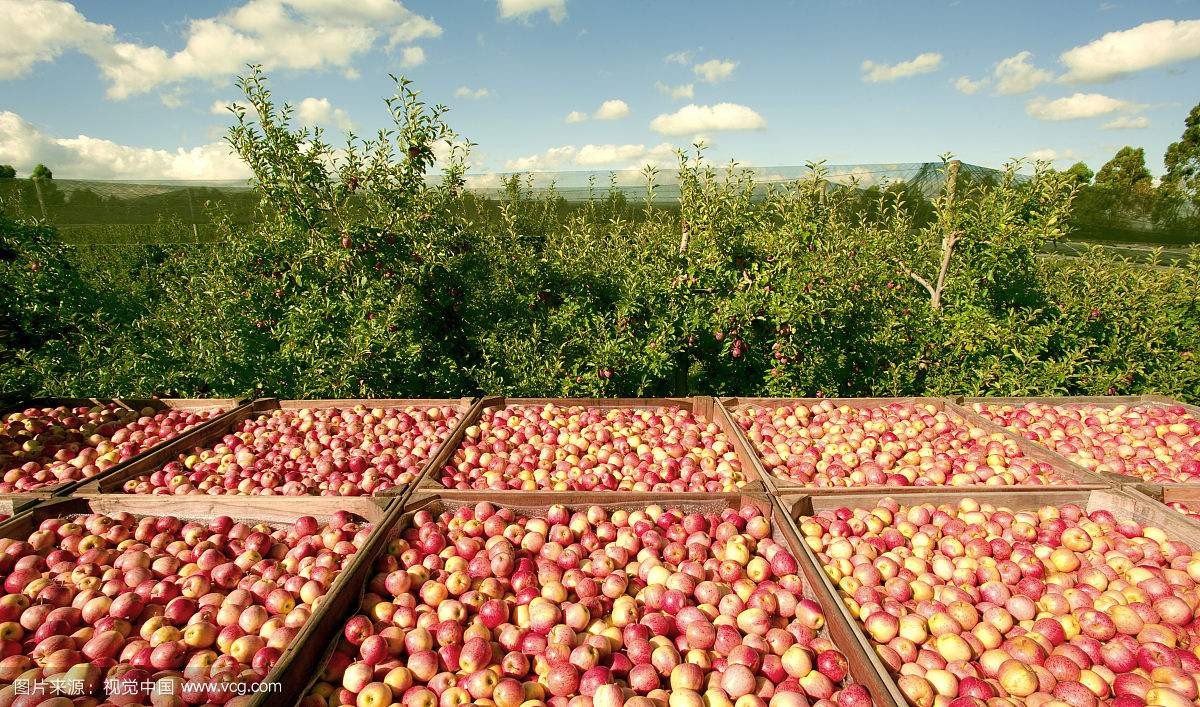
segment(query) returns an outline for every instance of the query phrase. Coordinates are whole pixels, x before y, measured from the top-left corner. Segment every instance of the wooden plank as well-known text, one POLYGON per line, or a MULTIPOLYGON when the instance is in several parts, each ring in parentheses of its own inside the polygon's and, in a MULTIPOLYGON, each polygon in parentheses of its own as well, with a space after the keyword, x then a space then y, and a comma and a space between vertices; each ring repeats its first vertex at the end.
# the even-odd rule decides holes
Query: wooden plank
POLYGON ((875 493, 903 495, 941 488, 969 489, 973 493, 995 493, 1018 488, 1080 490, 1108 487, 1110 483, 1107 479, 1095 474, 975 413, 944 398, 926 397, 906 397, 902 398, 725 398, 719 402, 741 436, 754 461, 756 470, 775 493, 804 493, 835 496, 865 493, 875 493), (751 406, 814 405, 825 401, 858 409, 878 408, 897 403, 933 406, 936 410, 949 412, 969 423, 980 427, 992 434, 999 434, 1014 441, 1023 454, 1050 465, 1063 482, 1042 486, 993 486, 981 485, 959 486, 908 486, 866 485, 854 487, 828 487, 810 486, 774 475, 764 465, 757 448, 737 422, 737 410, 751 406))
MULTIPOLYGON (((805 547, 790 518, 774 500, 763 494, 731 493, 726 494, 660 493, 563 492, 564 498, 548 498, 544 493, 459 491, 436 490, 431 492, 417 491, 404 505, 397 505, 392 512, 398 517, 386 534, 389 538, 397 537, 410 526, 417 511, 426 510, 435 514, 484 501, 513 510, 522 515, 544 514, 549 507, 560 503, 574 510, 595 505, 610 511, 643 509, 651 504, 691 511, 715 512, 722 509, 755 506, 771 519, 773 539, 788 546, 796 557, 805 583, 805 596, 819 602, 826 619, 826 625, 823 630, 846 656, 852 678, 870 691, 876 705, 901 706, 889 689, 891 682, 882 663, 874 653, 865 650, 852 625, 846 620, 841 601, 836 593, 830 593, 820 580, 826 574, 800 558, 805 547)), ((313 646, 328 645, 323 655, 306 670, 290 670, 294 674, 313 675, 312 679, 302 694, 307 694, 318 680, 339 639, 331 634, 326 642, 316 641, 313 646)), ((370 580, 368 576, 358 586, 349 607, 342 616, 342 623, 356 612, 370 580)), ((374 565, 374 557, 362 564, 374 565)))
MULTIPOLYGON (((489 408, 504 408, 516 406, 541 406, 552 404, 562 408, 576 406, 612 409, 653 409, 661 407, 675 407, 683 409, 716 424, 727 437, 740 463, 747 482, 739 490, 746 493, 765 492, 769 490, 765 478, 759 471, 760 466, 755 464, 756 458, 748 447, 738 444, 737 436, 729 426, 730 422, 724 418, 715 398, 708 396, 699 396, 688 398, 659 397, 655 398, 514 398, 502 396, 486 396, 479 401, 479 415, 463 425, 463 430, 477 423, 489 408)), ((440 470, 453 456, 461 442, 461 435, 459 440, 437 467, 431 467, 418 484, 414 484, 419 490, 445 489, 440 480, 440 470)), ((539 489, 538 494, 547 492, 539 489)))
POLYGON ((298 508, 294 498, 279 497, 141 497, 116 498, 55 498, 23 512, 0 524, 0 537, 26 539, 45 519, 91 513, 127 512, 139 516, 169 516, 191 520, 207 520, 224 515, 246 522, 262 522, 275 525, 289 524, 299 517, 309 515, 326 522, 336 511, 345 510, 361 517, 375 526, 364 545, 337 575, 322 601, 318 602, 308 620, 283 652, 278 662, 265 678, 264 682, 281 684, 281 691, 253 694, 247 704, 255 707, 295 705, 302 696, 303 681, 295 679, 295 675, 306 675, 312 661, 315 652, 308 647, 321 644, 341 629, 340 619, 347 597, 362 589, 374 559, 385 545, 387 531, 394 519, 398 504, 394 499, 350 498, 315 498, 298 508))
MULTIPOLYGON (((170 462, 177 460, 179 455, 197 447, 210 448, 243 421, 277 409, 322 409, 336 407, 342 408, 362 404, 374 407, 376 403, 389 402, 391 407, 404 407, 407 401, 390 399, 386 400, 359 399, 343 400, 281 400, 269 398, 261 398, 241 407, 207 426, 202 430, 196 430, 176 438, 162 448, 118 470, 109 472, 102 477, 80 485, 73 495, 92 496, 113 494, 127 499, 136 495, 122 492, 125 482, 153 472, 170 462)), ((469 409, 471 398, 454 399, 422 399, 413 401, 412 407, 425 408, 446 405, 455 405, 460 411, 469 409)))
MULTIPOLYGON (((1182 521, 1179 515, 1148 498, 1124 489, 1111 488, 1091 491, 1064 490, 1012 491, 1005 494, 968 494, 980 502, 1017 510, 1034 510, 1049 505, 1058 506, 1075 502, 1089 512, 1102 509, 1107 510, 1120 520, 1132 520, 1143 525, 1154 525, 1167 531, 1172 538, 1182 540, 1195 548, 1200 548, 1200 525, 1194 528, 1182 521)), ((833 496, 821 496, 788 493, 780 496, 778 502, 791 518, 792 525, 799 537, 799 521, 819 511, 843 507, 856 508, 871 508, 889 494, 864 494, 833 496)), ((838 599, 836 603, 840 614, 851 626, 857 640, 871 656, 877 656, 860 620, 852 614, 841 598, 841 593, 825 571, 817 555, 805 542, 800 541, 804 561, 819 571, 824 588, 838 599)), ((938 491, 892 496, 896 501, 909 506, 925 503, 957 505, 965 496, 962 492, 938 491)), ((898 705, 907 704, 889 672, 879 661, 882 672, 898 705)))

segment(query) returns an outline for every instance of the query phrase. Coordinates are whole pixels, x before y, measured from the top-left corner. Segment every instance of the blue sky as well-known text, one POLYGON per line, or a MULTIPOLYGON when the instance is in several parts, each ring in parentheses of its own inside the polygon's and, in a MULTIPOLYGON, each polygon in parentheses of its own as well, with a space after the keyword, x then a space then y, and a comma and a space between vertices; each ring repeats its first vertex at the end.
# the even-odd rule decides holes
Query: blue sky
POLYGON ((714 158, 765 166, 825 159, 836 164, 928 161, 949 150, 968 162, 994 166, 1020 155, 1053 158, 1062 166, 1081 158, 1096 169, 1123 144, 1146 147, 1150 168, 1159 173, 1163 151, 1180 134, 1187 111, 1200 100, 1200 4, 1197 0, 1016 2, 582 2, 578 0, 359 0, 237 0, 218 2, 0 0, 0 160, 24 170, 43 160, 61 176, 101 178, 228 178, 243 172, 219 140, 230 118, 213 106, 237 98, 231 73, 248 60, 267 64, 277 96, 299 105, 305 121, 325 126, 334 138, 347 126, 368 134, 382 125, 389 72, 410 76, 430 101, 448 104, 453 128, 478 144, 473 171, 608 169, 672 163, 671 148, 704 136, 714 158))

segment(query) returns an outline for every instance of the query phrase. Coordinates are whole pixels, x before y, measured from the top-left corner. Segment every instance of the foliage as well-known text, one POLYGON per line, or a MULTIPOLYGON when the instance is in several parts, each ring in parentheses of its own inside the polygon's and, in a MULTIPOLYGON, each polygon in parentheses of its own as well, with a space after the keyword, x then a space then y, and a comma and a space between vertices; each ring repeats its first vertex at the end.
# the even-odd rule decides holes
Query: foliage
POLYGON ((1185 128, 1180 140, 1169 146, 1164 157, 1166 172, 1163 179, 1164 188, 1178 191, 1184 199, 1190 201, 1194 209, 1200 210, 1200 104, 1196 104, 1190 111, 1185 121, 1185 128))
POLYGON ((0 166, 0 179, 14 179, 16 176, 16 170, 12 165, 4 164, 0 166))
POLYGON ((44 180, 48 181, 53 179, 53 175, 50 169, 43 164, 39 163, 31 172, 30 178, 36 180, 44 180))
MULTIPOLYGON (((334 150, 318 133, 292 127, 290 107, 274 105, 265 79, 255 70, 242 82, 250 106, 229 137, 260 183, 251 225, 220 205, 210 208, 216 240, 198 246, 67 246, 34 220, 0 220, 0 390, 13 398, 41 394, 271 394, 286 397, 425 397, 501 393, 545 396, 691 394, 788 395, 1125 394, 1155 392, 1199 401, 1200 248, 1175 265, 1135 265, 1092 250, 1076 258, 1046 257, 1042 246, 1068 236, 1082 193, 1080 174, 1039 168, 1026 180, 1012 164, 1000 179, 986 182, 961 175, 931 200, 902 185, 865 190, 833 186, 816 163, 801 181, 765 189, 734 164, 722 169, 705 160, 702 145, 679 156, 680 202, 670 210, 651 205, 661 175, 647 169, 645 203, 603 187, 584 205, 569 208, 553 190, 536 195, 519 175, 509 179, 500 201, 484 200, 461 189, 468 144, 448 129, 442 107, 428 106, 405 80, 387 104, 393 128, 334 150), (937 299, 914 275, 939 286, 937 299)), ((1104 180, 1132 172, 1112 168, 1104 180)))

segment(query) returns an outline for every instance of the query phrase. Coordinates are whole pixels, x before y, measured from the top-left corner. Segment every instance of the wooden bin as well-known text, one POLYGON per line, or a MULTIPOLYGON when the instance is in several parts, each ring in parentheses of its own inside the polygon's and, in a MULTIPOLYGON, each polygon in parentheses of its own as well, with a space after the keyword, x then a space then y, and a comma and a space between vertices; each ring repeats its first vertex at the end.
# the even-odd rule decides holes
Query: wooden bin
POLYGON ((720 406, 728 417, 728 424, 734 429, 745 447, 753 451, 751 455, 757 472, 772 486, 775 493, 803 493, 815 495, 840 495, 869 493, 890 494, 911 494, 951 488, 991 494, 1023 488, 1031 489, 1081 490, 1107 487, 1109 483, 1101 477, 1068 461, 1059 455, 943 398, 927 397, 904 397, 900 398, 725 398, 720 401, 720 406), (962 486, 905 486, 867 485, 855 487, 830 487, 808 486, 772 475, 764 466, 753 443, 736 421, 736 410, 751 405, 815 404, 825 401, 858 409, 881 407, 898 402, 919 405, 933 405, 935 409, 947 411, 992 433, 997 433, 1013 440, 1023 454, 1050 465, 1065 483, 1042 486, 990 486, 984 485, 962 486))
MULTIPOLYGON (((1168 530, 1172 538, 1181 540, 1195 548, 1200 548, 1200 527, 1186 523, 1181 515, 1142 495, 1118 488, 1091 490, 1066 490, 1055 489, 1019 490, 1002 493, 974 494, 944 490, 890 496, 905 505, 927 503, 955 505, 965 497, 1014 510, 1034 510, 1048 505, 1057 506, 1075 502, 1089 513, 1096 510, 1109 510, 1119 519, 1135 521, 1144 525, 1152 525, 1168 530)), ((798 493, 784 493, 778 500, 788 516, 794 532, 799 536, 799 520, 818 511, 839 508, 871 508, 890 494, 855 494, 814 496, 798 493)), ((876 653, 858 618, 851 614, 840 593, 815 553, 805 542, 800 541, 801 551, 797 556, 799 562, 812 565, 806 572, 815 572, 825 591, 833 595, 842 618, 850 624, 862 650, 875 658, 876 653)), ((879 664, 889 691, 900 705, 907 704, 894 679, 883 665, 879 664)))
MULTIPOLYGON (((577 406, 604 408, 638 408, 679 407, 716 424, 726 436, 741 465, 746 481, 738 492, 751 493, 769 490, 767 484, 756 463, 755 455, 746 444, 714 398, 706 396, 667 398, 514 398, 502 396, 483 397, 476 413, 465 421, 464 428, 476 424, 488 408, 553 404, 560 407, 577 406)), ((462 440, 460 434, 455 445, 437 466, 431 465, 422 476, 417 486, 417 492, 445 489, 440 480, 441 469, 451 458, 462 440)), ((583 491, 553 491, 537 490, 538 494, 554 494, 568 500, 571 494, 587 493, 583 491)), ((483 489, 473 489, 476 493, 487 491, 483 489)))
POLYGON ((57 484, 19 495, 41 498, 72 495, 83 486, 100 481, 111 475, 120 473, 123 469, 144 459, 191 435, 220 424, 238 411, 244 402, 242 398, 147 398, 35 398, 0 409, 0 416, 32 407, 53 407, 62 406, 75 407, 104 405, 110 403, 131 410, 139 410, 149 407, 156 410, 177 409, 201 411, 217 408, 225 410, 223 414, 169 440, 164 441, 90 478, 57 484))
MULTIPOLYGON (((1200 407, 1180 402, 1168 397, 1156 395, 1136 395, 1132 396, 1061 396, 1039 397, 958 397, 955 402, 976 417, 983 418, 982 413, 977 413, 971 408, 975 403, 1019 406, 1030 403, 1038 403, 1063 406, 1086 405, 1108 408, 1119 406, 1182 407, 1192 416, 1200 419, 1200 407)), ((1112 483, 1136 485, 1144 491, 1143 485, 1154 485, 1140 477, 1106 472, 1089 472, 1112 483)), ((1019 431, 1005 429, 1010 435, 1028 440, 1019 431)), ((1034 444, 1045 449, 1040 443, 1030 441, 1034 444)), ((1073 464, 1070 460, 1058 455, 1073 464)))
MULTIPOLYGON (((352 407, 359 404, 372 407, 395 407, 402 406, 427 407, 454 405, 464 414, 458 426, 452 430, 451 439, 461 439, 461 432, 472 408, 472 398, 448 399, 410 399, 282 400, 262 397, 240 408, 233 413, 222 418, 217 423, 172 440, 170 444, 127 465, 121 469, 82 485, 75 495, 85 496, 116 495, 127 498, 135 497, 139 494, 127 494, 122 491, 124 482, 155 471, 167 463, 177 460, 179 455, 197 447, 210 448, 243 421, 277 409, 291 410, 309 408, 319 409, 352 407)), ((403 488, 384 495, 402 496, 408 489, 403 488)), ((428 465, 428 461, 416 478, 420 480, 428 465)), ((224 494, 223 497, 236 497, 240 494, 224 494)), ((163 497, 150 494, 140 494, 144 496, 163 497)), ((435 453, 431 460, 440 456, 435 453)))
POLYGON ((1166 506, 1168 512, 1177 514, 1182 521, 1200 528, 1200 484, 1155 484, 1144 483, 1125 486, 1124 490, 1133 494, 1146 497, 1156 502, 1166 504, 1175 502, 1187 504, 1195 515, 1191 515, 1170 507, 1166 506))
MULTIPOLYGON (((805 585, 805 597, 818 601, 827 619, 823 630, 846 656, 855 682, 864 685, 872 695, 875 705, 898 707, 904 703, 895 699, 900 695, 887 676, 885 667, 874 653, 865 651, 836 593, 830 593, 816 564, 805 560, 800 553, 805 549, 783 507, 763 493, 732 493, 712 494, 690 493, 664 493, 561 492, 548 499, 544 493, 434 490, 418 489, 406 502, 393 508, 392 513, 397 517, 387 533, 389 539, 397 537, 410 526, 417 511, 426 510, 435 514, 484 501, 513 510, 519 514, 544 514, 551 505, 562 504, 573 510, 597 505, 608 510, 633 510, 656 504, 666 508, 713 511, 752 505, 762 510, 772 521, 773 539, 788 546, 796 557, 805 585)), ((331 635, 328 647, 319 661, 292 672, 315 676, 305 690, 305 695, 316 682, 337 645, 338 638, 331 635)), ((365 582, 360 582, 349 608, 342 616, 343 622, 355 613, 365 590, 365 582)), ((364 558, 364 564, 373 564, 374 558, 364 558)), ((381 542, 379 552, 386 550, 381 542)))
POLYGON ((289 707, 299 702, 306 680, 294 678, 293 668, 315 661, 320 650, 311 647, 325 645, 333 634, 341 631, 341 621, 351 599, 356 599, 372 568, 371 561, 383 550, 388 528, 395 516, 391 508, 398 500, 363 497, 348 498, 312 497, 299 507, 292 497, 235 497, 197 496, 164 497, 135 496, 51 499, 0 524, 0 537, 25 539, 45 519, 92 513, 127 512, 137 516, 169 516, 190 520, 207 520, 224 515, 238 520, 279 525, 289 524, 307 514, 324 521, 341 509, 361 517, 375 526, 366 543, 336 577, 329 590, 264 680, 281 684, 281 690, 254 694, 249 704, 258 707, 289 707))

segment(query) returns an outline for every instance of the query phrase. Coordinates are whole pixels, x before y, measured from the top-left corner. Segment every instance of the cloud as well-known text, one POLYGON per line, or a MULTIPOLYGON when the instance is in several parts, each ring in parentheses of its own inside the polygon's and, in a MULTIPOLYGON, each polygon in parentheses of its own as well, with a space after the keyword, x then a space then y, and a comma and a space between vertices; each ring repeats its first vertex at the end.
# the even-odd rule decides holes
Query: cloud
POLYGON ((1034 162, 1044 161, 1045 162, 1054 162, 1068 160, 1078 160, 1078 155, 1074 150, 1068 149, 1062 151, 1051 148, 1041 148, 1030 152, 1025 155, 1023 159, 1034 162))
POLYGON ((550 148, 541 153, 517 158, 506 162, 506 168, 513 171, 549 171, 572 167, 580 167, 592 169, 608 167, 628 169, 637 169, 648 164, 653 165, 673 164, 676 159, 674 146, 666 142, 651 146, 640 144, 587 144, 580 147, 566 145, 550 148))
POLYGON ((577 152, 577 148, 571 144, 565 146, 550 148, 543 153, 521 157, 506 161, 506 169, 525 172, 532 171, 545 171, 555 169, 572 159, 577 152))
POLYGON ((940 53, 932 52, 925 52, 910 60, 891 65, 883 64, 866 59, 861 66, 862 80, 869 83, 888 82, 917 75, 933 72, 939 69, 943 58, 940 53))
POLYGON ((1051 72, 1034 66, 1028 62, 1034 56, 1028 51, 1022 51, 1015 55, 1004 59, 995 65, 993 72, 997 95, 1012 95, 1026 93, 1032 90, 1038 86, 1051 80, 1052 76, 1051 72))
POLYGON ((566 0, 497 0, 501 18, 506 20, 517 18, 526 19, 530 16, 539 12, 546 11, 553 22, 560 23, 566 18, 566 0))
POLYGON ((216 180, 248 178, 249 170, 222 140, 188 149, 178 148, 174 151, 129 146, 85 135, 68 138, 57 138, 47 135, 15 113, 0 110, 0 163, 11 163, 24 174, 40 163, 47 164, 59 178, 99 179, 216 180))
POLYGON ((420 65, 424 63, 426 59, 425 51, 420 47, 412 46, 403 49, 401 57, 401 66, 405 68, 412 68, 420 65))
POLYGON ((664 57, 664 62, 676 64, 683 66, 688 65, 691 61, 694 52, 690 50, 684 50, 669 54, 664 57))
POLYGON ((389 47, 441 35, 442 29, 434 21, 411 12, 399 0, 373 0, 351 3, 334 0, 249 0, 221 14, 186 22, 180 50, 171 52, 157 46, 119 40, 113 27, 89 22, 71 4, 57 0, 7 0, 5 21, 0 23, 0 79, 26 75, 37 62, 53 60, 69 49, 83 52, 95 62, 108 84, 108 97, 122 99, 168 85, 199 81, 224 82, 251 63, 262 64, 265 69, 324 70, 352 70, 352 61, 382 42, 389 47))
POLYGON ((1136 110, 1140 107, 1129 102, 1094 93, 1076 93, 1071 96, 1052 100, 1041 97, 1032 98, 1026 105, 1026 113, 1030 116, 1043 121, 1062 121, 1083 119, 1095 117, 1121 111, 1136 110))
POLYGON ((1143 70, 1200 58, 1200 20, 1159 20, 1142 24, 1127 30, 1111 32, 1092 42, 1063 52, 1060 59, 1069 69, 1062 79, 1071 82, 1086 83, 1103 82, 1143 70))
POLYGON ((454 93, 455 97, 476 100, 483 99, 491 96, 492 92, 486 88, 471 88, 464 85, 458 87, 454 93))
POLYGON ((581 123, 590 120, 614 120, 626 117, 630 114, 630 109, 627 103, 620 99, 610 99, 605 101, 590 115, 583 111, 573 110, 565 117, 565 122, 569 124, 581 123))
POLYGON ((675 100, 693 99, 694 95, 694 84, 689 83, 676 86, 668 85, 662 82, 655 82, 656 89, 661 93, 675 100))
POLYGON ((709 106, 690 104, 673 113, 659 115, 651 121, 650 128, 656 132, 668 135, 682 135, 706 132, 749 130, 765 129, 766 122, 757 112, 747 106, 731 103, 720 103, 709 106))
POLYGON ((712 59, 708 61, 694 65, 693 72, 704 81, 708 83, 715 83, 726 80, 731 76, 738 64, 737 62, 725 60, 712 59))
POLYGON ((1104 129, 1109 130, 1134 129, 1143 129, 1149 127, 1150 123, 1149 119, 1144 116, 1120 116, 1100 126, 1104 129))
POLYGON ((300 101, 296 108, 296 116, 302 124, 310 127, 335 125, 341 131, 350 131, 354 126, 345 110, 339 108, 334 108, 327 98, 307 97, 300 101))
POLYGON ((28 75, 36 63, 52 61, 68 50, 81 50, 91 53, 100 53, 112 40, 116 30, 111 26, 89 22, 71 3, 54 0, 5 1, 0 12, 0 79, 15 79, 28 75))
POLYGON ((256 116, 256 109, 251 105, 243 101, 215 100, 210 107, 209 112, 214 115, 231 116, 231 110, 235 107, 240 107, 250 116, 256 116))
POLYGON ((985 78, 974 81, 966 76, 959 76, 951 82, 955 89, 964 94, 968 95, 972 95, 976 93, 988 84, 989 80, 985 78))
POLYGON ((611 99, 603 102, 592 117, 596 120, 614 120, 626 117, 630 114, 630 109, 625 101, 618 99, 611 99))

